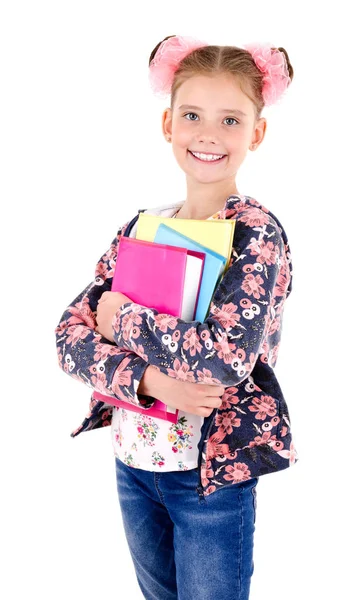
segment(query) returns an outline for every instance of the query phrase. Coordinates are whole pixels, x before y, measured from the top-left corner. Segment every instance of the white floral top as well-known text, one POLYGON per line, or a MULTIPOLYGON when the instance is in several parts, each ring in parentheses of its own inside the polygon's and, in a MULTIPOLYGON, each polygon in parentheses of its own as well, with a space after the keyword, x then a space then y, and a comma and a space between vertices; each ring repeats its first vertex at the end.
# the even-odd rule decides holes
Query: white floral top
POLYGON ((151 471, 166 471, 189 470, 197 467, 199 451, 197 446, 201 436, 201 428, 204 421, 204 417, 179 410, 177 423, 172 423, 165 420, 121 408, 113 407, 111 431, 114 453, 121 461, 130 466, 151 471))

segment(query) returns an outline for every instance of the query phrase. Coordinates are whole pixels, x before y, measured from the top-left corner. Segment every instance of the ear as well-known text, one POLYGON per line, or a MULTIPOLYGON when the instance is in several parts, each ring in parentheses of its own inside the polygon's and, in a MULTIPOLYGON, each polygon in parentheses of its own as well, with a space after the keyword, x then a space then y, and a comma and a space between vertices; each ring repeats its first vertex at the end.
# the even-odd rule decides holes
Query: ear
POLYGON ((256 122, 254 126, 251 142, 249 149, 254 150, 261 144, 264 138, 267 126, 267 122, 266 118, 262 117, 261 116, 256 122))
POLYGON ((168 140, 166 141, 170 141, 172 133, 172 113, 171 108, 167 108, 163 111, 162 116, 162 130, 164 137, 168 140))

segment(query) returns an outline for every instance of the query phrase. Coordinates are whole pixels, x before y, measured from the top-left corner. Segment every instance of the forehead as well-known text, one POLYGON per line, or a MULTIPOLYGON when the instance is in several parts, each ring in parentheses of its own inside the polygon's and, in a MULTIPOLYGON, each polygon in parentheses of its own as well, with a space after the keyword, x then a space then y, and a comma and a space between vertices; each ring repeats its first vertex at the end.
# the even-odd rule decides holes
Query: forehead
POLYGON ((174 106, 177 111, 189 108, 194 110, 216 112, 220 114, 228 112, 236 112, 240 116, 252 116, 254 111, 253 102, 243 91, 240 84, 234 76, 227 74, 217 75, 196 75, 184 81, 178 89, 176 95, 174 106))

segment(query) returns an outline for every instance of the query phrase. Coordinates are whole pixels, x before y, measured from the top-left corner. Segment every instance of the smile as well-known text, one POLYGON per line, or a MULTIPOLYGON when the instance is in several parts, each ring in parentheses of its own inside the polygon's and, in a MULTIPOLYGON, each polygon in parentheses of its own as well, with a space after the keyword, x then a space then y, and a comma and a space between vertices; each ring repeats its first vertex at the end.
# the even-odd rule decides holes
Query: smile
POLYGON ((215 158, 212 156, 218 156, 216 155, 209 155, 208 154, 209 158, 204 157, 208 155, 203 155, 202 153, 198 153, 197 152, 198 156, 194 155, 189 149, 188 152, 193 159, 199 162, 205 163, 212 164, 218 163, 225 159, 227 155, 223 155, 223 156, 219 158, 215 158), (203 156, 203 158, 200 157, 203 156))

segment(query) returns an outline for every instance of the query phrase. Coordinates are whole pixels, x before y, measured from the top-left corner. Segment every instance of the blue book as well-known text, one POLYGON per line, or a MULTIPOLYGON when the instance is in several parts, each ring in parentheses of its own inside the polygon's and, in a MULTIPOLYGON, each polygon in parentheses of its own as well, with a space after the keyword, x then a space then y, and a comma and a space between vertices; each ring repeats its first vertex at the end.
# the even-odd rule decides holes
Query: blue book
POLYGON ((204 322, 207 315, 211 300, 216 286, 220 277, 224 271, 227 258, 204 246, 192 239, 163 224, 160 223, 153 241, 157 243, 180 247, 196 251, 205 253, 205 259, 195 317, 196 321, 204 322))

